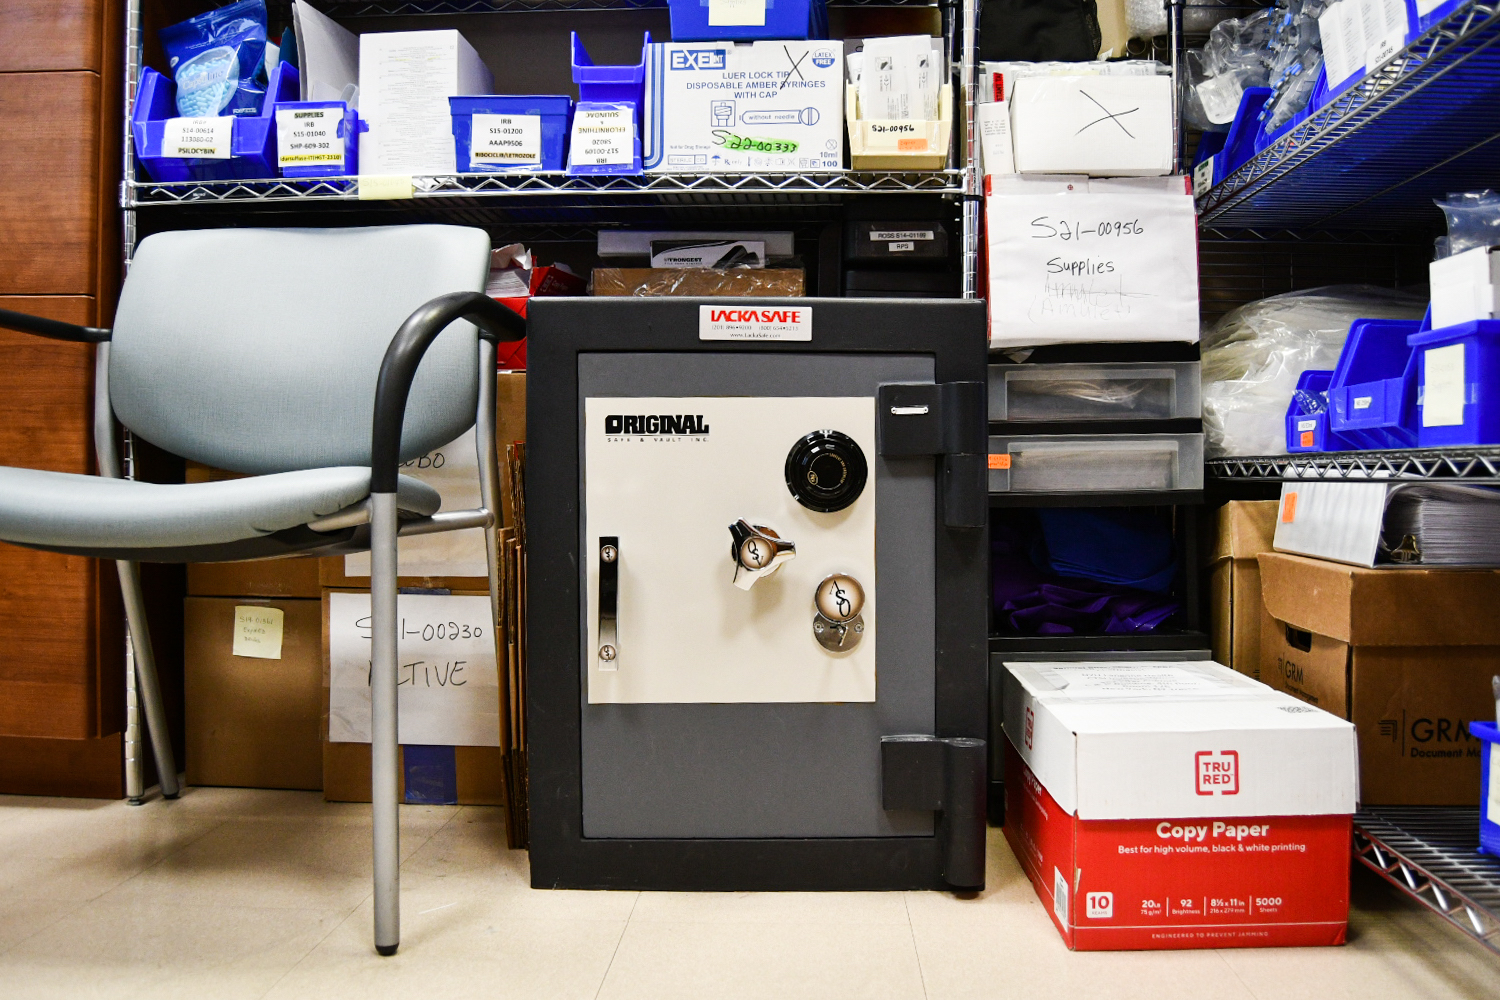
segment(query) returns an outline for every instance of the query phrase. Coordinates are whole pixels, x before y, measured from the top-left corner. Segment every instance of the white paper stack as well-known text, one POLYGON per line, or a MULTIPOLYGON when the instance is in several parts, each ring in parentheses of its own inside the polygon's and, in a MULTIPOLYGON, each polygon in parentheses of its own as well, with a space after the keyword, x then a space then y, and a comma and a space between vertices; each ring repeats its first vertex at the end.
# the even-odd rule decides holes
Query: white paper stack
POLYGON ((933 120, 937 118, 939 93, 946 78, 941 40, 926 36, 896 36, 865 40, 857 82, 862 117, 867 120, 933 120))
POLYGON ((1424 483, 1392 487, 1387 499, 1381 547, 1383 558, 1393 561, 1428 565, 1500 566, 1500 488, 1442 483, 1424 483))
POLYGON ((456 29, 365 34, 359 37, 359 96, 361 116, 369 123, 369 131, 360 136, 360 174, 377 175, 424 175, 456 172, 455 153, 449 97, 492 94, 494 77, 470 44, 456 29))

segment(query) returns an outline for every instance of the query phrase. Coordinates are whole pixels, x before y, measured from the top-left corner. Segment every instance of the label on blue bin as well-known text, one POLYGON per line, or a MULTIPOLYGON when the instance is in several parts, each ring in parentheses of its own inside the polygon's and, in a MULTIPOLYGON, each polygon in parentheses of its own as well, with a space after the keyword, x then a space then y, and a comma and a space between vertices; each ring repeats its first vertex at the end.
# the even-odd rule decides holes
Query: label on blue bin
POLYGON ((343 168, 345 156, 345 142, 337 133, 345 115, 341 107, 321 108, 280 108, 276 110, 278 160, 279 168, 311 166, 324 166, 339 170, 343 168))
POLYGON ((635 161, 634 144, 635 128, 633 107, 628 104, 615 107, 594 108, 580 107, 575 112, 570 143, 570 166, 631 165, 635 161))
POLYGON ((1488 773, 1489 777, 1488 787, 1486 795, 1486 817, 1489 822, 1500 824, 1500 744, 1491 743, 1488 748, 1490 756, 1488 773))
POLYGON ((1421 387, 1422 427, 1456 426, 1464 424, 1465 382, 1465 346, 1460 343, 1424 351, 1424 381, 1421 387))
POLYGON ((729 26, 765 26, 766 20, 767 0, 708 0, 708 23, 710 27, 729 26))
POLYGON ((541 165, 541 115, 473 114, 472 119, 470 157, 472 163, 516 165, 541 165))
POLYGON ((228 159, 231 155, 233 116, 174 118, 165 120, 161 156, 207 159, 228 159))

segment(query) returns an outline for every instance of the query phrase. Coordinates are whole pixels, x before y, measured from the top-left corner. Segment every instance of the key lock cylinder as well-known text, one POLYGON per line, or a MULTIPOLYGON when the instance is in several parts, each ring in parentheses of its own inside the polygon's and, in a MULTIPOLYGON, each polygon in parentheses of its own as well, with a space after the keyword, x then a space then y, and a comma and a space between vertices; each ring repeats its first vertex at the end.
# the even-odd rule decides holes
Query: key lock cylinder
MULTIPOLYGON (((857 443, 845 434, 828 429, 811 432, 796 442, 789 453, 785 465, 786 486, 795 500, 805 508, 821 514, 836 513, 853 504, 862 493, 868 477, 867 461, 857 443)), ((812 626, 814 638, 830 652, 846 652, 858 645, 865 629, 861 613, 865 598, 863 586, 854 577, 839 572, 823 579, 812 596, 815 610, 812 626)), ((796 545, 769 527, 741 519, 729 526, 735 585, 746 591, 796 556, 796 545)))

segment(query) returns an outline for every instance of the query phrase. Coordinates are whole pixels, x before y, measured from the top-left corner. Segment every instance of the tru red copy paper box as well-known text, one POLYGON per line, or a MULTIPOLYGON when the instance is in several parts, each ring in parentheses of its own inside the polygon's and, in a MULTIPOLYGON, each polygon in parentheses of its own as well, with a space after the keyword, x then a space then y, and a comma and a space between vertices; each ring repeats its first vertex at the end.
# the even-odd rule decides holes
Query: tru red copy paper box
POLYGON ((1211 661, 1166 663, 1010 663, 1004 677, 1004 730, 1007 738, 1006 837, 1070 949, 1101 950, 1330 945, 1344 942, 1348 912, 1351 818, 1355 807, 1357 762, 1353 726, 1211 661))

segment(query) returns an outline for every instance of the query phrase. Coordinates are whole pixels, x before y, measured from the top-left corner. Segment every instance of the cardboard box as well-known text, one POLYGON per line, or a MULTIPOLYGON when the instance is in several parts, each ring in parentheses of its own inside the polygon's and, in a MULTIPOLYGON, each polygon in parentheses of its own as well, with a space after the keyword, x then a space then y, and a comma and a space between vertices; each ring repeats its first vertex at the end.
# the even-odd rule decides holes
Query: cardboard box
POLYGON ((185 763, 187 784, 316 790, 322 787, 322 759, 319 731, 322 708, 322 651, 319 602, 314 600, 273 600, 191 597, 185 599, 185 763), (280 610, 283 620, 278 658, 235 655, 236 607, 280 610))
POLYGON ((667 43, 650 45, 647 60, 644 168, 648 171, 698 172, 719 170, 781 172, 841 170, 843 141, 844 60, 840 42, 787 41, 667 43))
POLYGON ((370 126, 359 138, 359 162, 362 175, 425 175, 455 172, 456 152, 449 96, 486 95, 493 92, 493 76, 470 43, 455 29, 370 33, 359 36, 359 114, 370 126))
POLYGON ((1259 556, 1265 616, 1261 645, 1261 677, 1268 684, 1354 722, 1360 736, 1361 802, 1371 805, 1474 805, 1479 801, 1482 742, 1468 735, 1468 721, 1494 717, 1490 678, 1500 670, 1500 571, 1368 569, 1273 551, 1259 556))
MULTIPOLYGON (((398 800, 411 804, 504 805, 505 762, 504 746, 423 746, 402 746, 398 777, 398 800)), ((321 741, 321 775, 325 801, 369 802, 371 798, 371 748, 369 743, 329 742, 329 603, 325 595, 320 611, 321 741)), ((486 590, 459 596, 488 595, 486 590)), ((496 713, 500 713, 500 702, 497 698, 496 713)))
POLYGON ((1173 171, 1172 80, 1167 76, 1108 76, 1026 76, 1016 80, 1010 102, 1016 171, 1023 173, 1058 174, 1085 174, 1098 177, 1167 175, 1173 171))
POLYGON ((750 296, 799 297, 805 295, 805 279, 803 270, 770 268, 728 270, 647 268, 595 268, 592 273, 592 296, 750 296))
POLYGON ((1259 566, 1256 555, 1271 550, 1278 506, 1277 501, 1233 501, 1219 508, 1213 541, 1207 546, 1211 613, 1211 633, 1213 653, 1217 661, 1259 680, 1260 666, 1259 650, 1263 614, 1259 566))
POLYGON ((1006 837, 1068 946, 1076 950, 1156 949, 1328 945, 1343 943, 1347 923, 1352 813, 1355 805, 1356 755, 1353 727, 1213 662, 1167 663, 1007 663, 1004 678, 1004 730, 1008 745, 1006 837))

